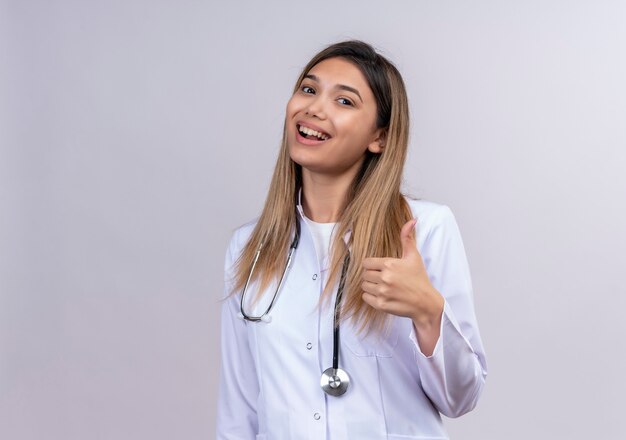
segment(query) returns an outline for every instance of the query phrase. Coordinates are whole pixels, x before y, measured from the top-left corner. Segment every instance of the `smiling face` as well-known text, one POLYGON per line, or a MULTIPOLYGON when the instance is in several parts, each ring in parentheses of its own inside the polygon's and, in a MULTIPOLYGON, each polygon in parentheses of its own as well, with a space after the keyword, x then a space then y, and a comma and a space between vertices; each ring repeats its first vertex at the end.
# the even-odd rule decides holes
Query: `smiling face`
POLYGON ((286 124, 287 140, 291 159, 302 167, 304 173, 308 172, 327 176, 355 176, 364 160, 366 151, 377 153, 382 151, 381 129, 376 128, 377 108, 375 98, 364 76, 355 65, 341 58, 331 58, 320 62, 309 71, 288 103, 286 114, 286 124))

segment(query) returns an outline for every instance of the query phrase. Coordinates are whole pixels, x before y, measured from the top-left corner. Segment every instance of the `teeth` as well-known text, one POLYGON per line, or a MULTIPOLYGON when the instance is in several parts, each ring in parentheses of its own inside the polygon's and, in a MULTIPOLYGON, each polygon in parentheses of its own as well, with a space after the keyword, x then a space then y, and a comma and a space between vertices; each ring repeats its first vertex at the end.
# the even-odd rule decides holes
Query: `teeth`
POLYGON ((324 134, 310 128, 302 126, 299 126, 298 128, 300 132, 305 133, 303 134, 315 136, 322 140, 327 140, 328 136, 324 134))

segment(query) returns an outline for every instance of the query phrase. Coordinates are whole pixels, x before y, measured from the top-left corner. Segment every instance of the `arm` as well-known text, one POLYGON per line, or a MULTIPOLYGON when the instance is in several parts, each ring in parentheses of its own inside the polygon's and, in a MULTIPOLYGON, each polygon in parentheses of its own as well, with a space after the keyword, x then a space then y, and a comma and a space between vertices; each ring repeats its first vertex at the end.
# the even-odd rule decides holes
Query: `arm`
MULTIPOLYGON (((247 336, 246 321, 238 318, 239 308, 239 295, 232 295, 223 300, 221 315, 221 372, 220 376, 217 418, 217 432, 216 439, 221 440, 247 440, 255 438, 258 430, 257 412, 256 408, 259 389, 255 367, 247 336)), ((225 295, 229 294, 232 287, 233 266, 239 247, 237 243, 237 234, 235 234, 227 251, 225 265, 225 295)))
POLYGON ((487 372, 485 358, 474 311, 472 287, 469 267, 459 229, 453 214, 447 206, 441 206, 436 214, 435 225, 424 243, 422 252, 425 257, 424 261, 432 286, 444 297, 443 308, 438 329, 439 334, 432 350, 425 350, 429 355, 425 355, 421 348, 414 328, 411 337, 416 347, 416 361, 418 365, 423 389, 440 412, 449 417, 457 417, 471 410, 475 407, 484 385, 487 372))

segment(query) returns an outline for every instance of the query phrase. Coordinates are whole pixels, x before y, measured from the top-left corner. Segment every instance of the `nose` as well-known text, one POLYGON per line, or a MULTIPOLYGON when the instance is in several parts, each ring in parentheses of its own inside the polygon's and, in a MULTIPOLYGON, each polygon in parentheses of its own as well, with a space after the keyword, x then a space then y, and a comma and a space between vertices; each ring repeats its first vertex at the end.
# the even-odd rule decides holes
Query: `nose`
POLYGON ((324 105, 324 100, 321 95, 317 95, 309 100, 308 104, 304 109, 307 116, 315 117, 319 119, 325 119, 326 117, 324 105))

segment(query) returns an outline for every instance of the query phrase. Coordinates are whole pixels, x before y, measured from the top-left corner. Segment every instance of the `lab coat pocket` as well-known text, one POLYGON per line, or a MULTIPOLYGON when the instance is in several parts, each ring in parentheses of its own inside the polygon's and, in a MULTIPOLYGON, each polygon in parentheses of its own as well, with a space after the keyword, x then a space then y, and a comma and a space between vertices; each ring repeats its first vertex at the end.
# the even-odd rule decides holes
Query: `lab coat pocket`
POLYGON ((267 438, 268 437, 264 434, 259 434, 257 435, 256 436, 256 440, 266 440, 267 438))
POLYGON ((342 326, 340 335, 341 339, 352 353, 357 356, 374 356, 387 358, 392 357, 396 346, 398 342, 399 330, 397 323, 393 319, 388 328, 380 331, 373 330, 368 334, 357 334, 356 329, 350 326, 344 330, 342 326))

